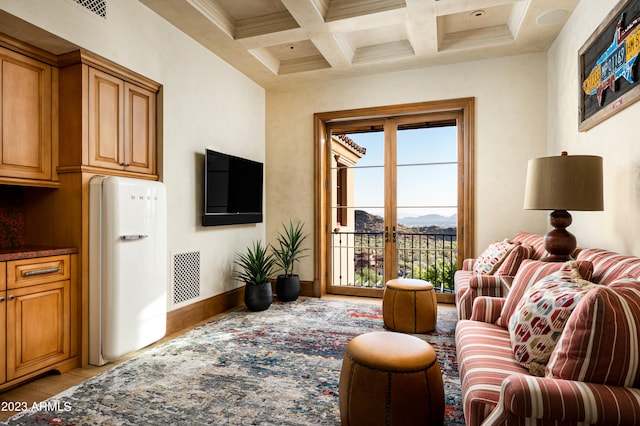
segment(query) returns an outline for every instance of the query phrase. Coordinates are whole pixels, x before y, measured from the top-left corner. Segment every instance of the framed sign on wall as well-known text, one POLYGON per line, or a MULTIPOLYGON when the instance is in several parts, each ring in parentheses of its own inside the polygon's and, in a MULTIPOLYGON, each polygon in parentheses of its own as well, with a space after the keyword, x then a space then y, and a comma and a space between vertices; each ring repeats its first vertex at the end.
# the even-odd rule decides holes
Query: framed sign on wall
POLYGON ((594 33, 585 43, 579 51, 580 92, 579 131, 586 131, 640 99, 640 85, 637 71, 640 52, 640 2, 632 0, 621 0, 613 9, 594 33))

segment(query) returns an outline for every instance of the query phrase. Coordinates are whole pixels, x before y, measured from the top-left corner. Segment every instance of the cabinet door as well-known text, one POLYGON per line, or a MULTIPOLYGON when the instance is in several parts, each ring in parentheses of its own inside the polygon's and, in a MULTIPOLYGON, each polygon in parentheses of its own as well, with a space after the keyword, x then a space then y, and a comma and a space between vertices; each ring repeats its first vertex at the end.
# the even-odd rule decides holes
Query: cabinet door
POLYGON ((0 148, 0 176, 28 179, 50 180, 52 176, 51 129, 51 67, 8 50, 0 48, 0 148))
POLYGON ((7 380, 11 380, 33 372, 68 358, 70 345, 70 284, 68 280, 16 289, 7 290, 6 310, 7 380))
POLYGON ((89 165, 98 167, 122 170, 125 164, 124 153, 124 134, 123 130, 124 116, 124 82, 116 77, 89 67, 89 91, 88 95, 89 109, 88 116, 89 138, 88 143, 89 165))
POLYGON ((6 306, 7 302, 6 301, 6 262, 0 262, 0 385, 6 381, 6 306))
POLYGON ((125 116, 125 168, 129 171, 151 174, 155 174, 156 138, 156 93, 125 82, 125 102, 124 106, 125 116))

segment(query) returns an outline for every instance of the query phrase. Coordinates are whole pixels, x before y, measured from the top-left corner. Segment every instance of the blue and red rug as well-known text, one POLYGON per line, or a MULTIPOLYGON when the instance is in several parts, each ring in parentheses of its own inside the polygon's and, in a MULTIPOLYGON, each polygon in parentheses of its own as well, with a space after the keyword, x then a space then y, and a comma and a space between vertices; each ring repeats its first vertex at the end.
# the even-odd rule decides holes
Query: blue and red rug
MULTIPOLYGON (((338 388, 341 365, 345 346, 353 337, 366 332, 383 329, 381 303, 345 302, 336 300, 302 298, 294 302, 273 304, 267 311, 252 313, 242 310, 235 311, 150 350, 56 396, 42 404, 42 409, 24 412, 9 419, 6 424, 13 425, 37 424, 72 425, 86 424, 121 425, 169 424, 190 425, 339 425, 338 388)), ((444 380, 446 403, 445 425, 464 425, 454 341, 456 314, 453 308, 439 309, 437 331, 419 336, 430 343, 437 351, 444 380)))

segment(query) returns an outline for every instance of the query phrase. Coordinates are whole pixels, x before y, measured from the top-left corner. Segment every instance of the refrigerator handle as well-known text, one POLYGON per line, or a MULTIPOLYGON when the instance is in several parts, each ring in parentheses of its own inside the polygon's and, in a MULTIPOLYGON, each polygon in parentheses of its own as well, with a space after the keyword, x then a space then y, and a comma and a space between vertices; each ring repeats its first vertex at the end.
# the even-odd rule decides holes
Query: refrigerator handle
POLYGON ((120 235, 120 240, 127 241, 134 240, 138 240, 142 239, 147 238, 150 236, 148 235, 122 235, 121 237, 120 235))

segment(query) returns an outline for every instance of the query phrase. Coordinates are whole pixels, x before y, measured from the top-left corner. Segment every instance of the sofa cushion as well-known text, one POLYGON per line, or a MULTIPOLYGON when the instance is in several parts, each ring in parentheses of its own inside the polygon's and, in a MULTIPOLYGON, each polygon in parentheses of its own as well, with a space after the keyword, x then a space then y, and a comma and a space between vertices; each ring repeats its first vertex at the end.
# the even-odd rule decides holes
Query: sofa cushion
POLYGON ((585 249, 581 251, 577 257, 577 260, 587 260, 592 262, 594 266, 593 276, 591 280, 596 283, 608 285, 620 279, 627 278, 638 279, 640 276, 640 257, 625 255, 601 249, 594 248, 592 249, 585 249))
POLYGON ((510 252, 514 249, 515 245, 506 240, 491 243, 475 261, 473 272, 479 275, 486 274, 490 275, 494 273, 505 259, 510 252))
MULTIPOLYGON (((569 263, 542 262, 528 259, 523 261, 515 276, 510 290, 500 316, 496 322, 497 325, 506 329, 508 327, 509 321, 515 310, 517 305, 529 287, 530 287, 541 279, 562 269, 571 272, 571 267, 569 263)), ((577 261, 579 275, 586 280, 590 279, 592 271, 592 266, 591 262, 585 261, 577 261)))
POLYGON ((515 276, 523 260, 528 259, 533 255, 533 247, 526 245, 516 244, 515 246, 496 270, 495 275, 502 276, 515 276))
POLYGON ((511 343, 515 358, 521 365, 528 369, 532 375, 544 376, 547 362, 559 338, 570 315, 579 301, 595 285, 582 279, 579 274, 576 262, 570 262, 571 270, 562 269, 542 279, 530 287, 520 301, 510 319, 508 328, 510 333, 511 343))
POLYGON ((639 338, 640 316, 640 281, 615 282, 609 286, 598 286, 589 292, 578 305, 566 324, 565 330, 549 360, 546 371, 548 377, 627 387, 638 387, 640 383, 640 342, 639 338))
POLYGON ((527 232, 519 232, 510 240, 514 243, 517 243, 531 248, 531 254, 529 258, 537 260, 549 254, 546 251, 544 244, 544 236, 527 232))

